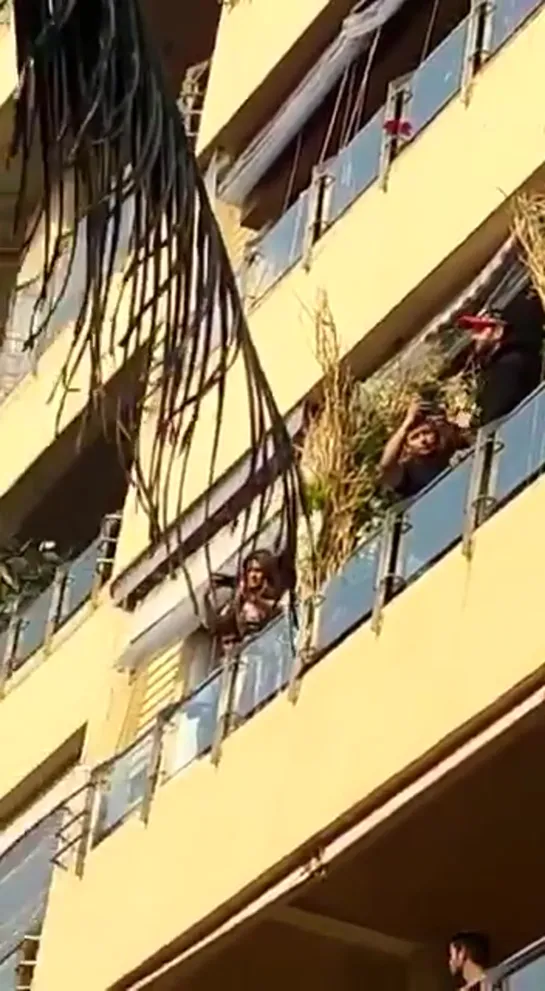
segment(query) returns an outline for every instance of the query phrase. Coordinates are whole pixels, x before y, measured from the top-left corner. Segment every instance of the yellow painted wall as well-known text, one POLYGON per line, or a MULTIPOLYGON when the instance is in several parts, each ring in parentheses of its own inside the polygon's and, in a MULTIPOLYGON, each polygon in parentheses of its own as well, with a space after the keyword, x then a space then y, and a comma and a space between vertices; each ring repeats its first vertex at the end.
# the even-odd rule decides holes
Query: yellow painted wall
POLYGON ((218 769, 205 758, 158 789, 147 828, 136 816, 89 853, 84 880, 56 872, 36 977, 35 991, 63 988, 78 974, 78 991, 102 991, 228 901, 305 842, 486 708, 533 672, 545 670, 545 628, 542 621, 542 562, 545 556, 545 479, 539 480, 478 531, 474 559, 469 564, 458 547, 388 606, 379 638, 365 625, 306 674, 297 705, 292 706, 283 694, 228 739, 218 769))
MULTIPOLYGON (((460 290, 459 277, 477 275, 478 255, 486 244, 490 253, 507 230, 509 217, 505 200, 521 187, 545 161, 545 138, 542 125, 541 91, 535 80, 545 80, 545 8, 492 60, 476 81, 469 108, 456 98, 395 162, 386 194, 374 183, 316 245, 309 274, 298 265, 265 296, 250 317, 250 328, 281 411, 289 411, 321 376, 313 352, 314 329, 312 315, 318 289, 326 289, 344 350, 349 351, 360 341, 366 342, 378 326, 391 314, 389 332, 392 338, 402 335, 417 312, 433 314, 434 300, 430 286, 442 288, 435 305, 447 302, 449 281, 460 290), (289 339, 290 361, 285 363, 285 344, 289 339)), ((244 452, 249 440, 246 394, 240 363, 229 373, 222 438, 217 467, 218 476, 244 452)), ((204 454, 209 448, 217 400, 214 396, 203 408, 194 444, 195 454, 188 475, 185 493, 186 505, 206 489, 209 461, 204 454)), ((122 570, 147 545, 148 523, 131 498, 118 551, 117 570, 122 570)), ((177 498, 178 488, 173 472, 171 489, 177 498)), ((152 433, 148 430, 142 440, 144 451, 152 433)), ((246 12, 246 0, 241 0, 241 11, 246 12)))
POLYGON ((198 151, 204 149, 273 70, 328 4, 332 0, 299 0, 295 3, 281 3, 271 6, 268 0, 235 0, 224 4, 219 27, 199 132, 198 151))
POLYGON ((15 42, 15 36, 11 24, 0 24, 0 105, 2 105, 8 100, 15 90, 17 82, 17 76, 15 42))
POLYGON ((109 692, 113 665, 127 622, 127 616, 105 601, 109 593, 105 588, 101 603, 94 609, 89 605, 82 608, 65 627, 58 631, 52 643, 51 653, 45 657, 39 651, 8 684, 6 696, 0 700, 0 751, 4 756, 0 761, 0 803, 43 762, 88 722, 92 715, 104 717, 108 710, 104 693, 109 692))

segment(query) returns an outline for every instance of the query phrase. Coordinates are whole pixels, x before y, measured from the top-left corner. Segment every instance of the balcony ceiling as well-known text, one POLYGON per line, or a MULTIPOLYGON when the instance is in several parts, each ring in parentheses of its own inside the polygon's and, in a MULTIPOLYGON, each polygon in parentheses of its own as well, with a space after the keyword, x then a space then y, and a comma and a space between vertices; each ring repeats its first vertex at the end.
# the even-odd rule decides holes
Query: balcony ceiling
POLYGON ((491 745, 489 754, 461 767, 451 782, 398 818, 379 839, 370 840, 297 903, 299 908, 327 915, 411 941, 443 945, 449 934, 461 929, 477 929, 491 933, 496 958, 502 958, 544 934, 542 905, 545 882, 545 848, 543 842, 543 818, 545 814, 545 781, 542 768, 545 737, 543 714, 538 711, 509 740, 491 745))

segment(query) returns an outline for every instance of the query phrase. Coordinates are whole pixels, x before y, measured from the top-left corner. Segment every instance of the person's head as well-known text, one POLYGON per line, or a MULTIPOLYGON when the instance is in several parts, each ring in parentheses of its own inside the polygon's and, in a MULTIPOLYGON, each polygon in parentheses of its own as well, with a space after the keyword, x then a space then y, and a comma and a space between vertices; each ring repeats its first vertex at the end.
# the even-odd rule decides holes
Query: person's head
POLYGON ((266 550, 257 550, 246 558, 243 564, 243 575, 244 585, 247 591, 255 593, 260 591, 266 586, 274 583, 275 560, 273 554, 266 550))
POLYGON ((449 969, 453 978, 466 983, 472 979, 484 974, 490 965, 490 942, 486 934, 468 931, 458 933, 451 937, 449 944, 449 969))
POLYGON ((440 449, 442 440, 439 426, 431 418, 423 417, 413 424, 406 437, 404 448, 404 456, 410 458, 419 458, 426 457, 436 452, 440 449))

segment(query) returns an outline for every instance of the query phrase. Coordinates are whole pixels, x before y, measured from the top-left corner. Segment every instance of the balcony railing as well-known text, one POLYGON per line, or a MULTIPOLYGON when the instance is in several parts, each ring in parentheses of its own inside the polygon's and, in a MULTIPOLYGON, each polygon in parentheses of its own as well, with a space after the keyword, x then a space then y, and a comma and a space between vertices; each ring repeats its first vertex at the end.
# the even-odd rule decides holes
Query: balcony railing
MULTIPOLYGON (((312 197, 307 189, 298 200, 256 244, 247 265, 246 289, 248 302, 253 305, 302 258, 311 228, 321 232, 333 224, 363 192, 382 176, 389 138, 384 128, 386 107, 383 106, 344 149, 325 166, 330 180, 329 194, 324 197, 312 197)), ((470 53, 468 49, 471 14, 463 20, 428 57, 405 84, 408 99, 404 111, 411 131, 402 143, 411 142, 462 89, 467 71, 472 72, 470 53)), ((487 52, 488 56, 495 54, 542 4, 544 0, 498 0, 490 7, 490 41, 487 52)))
POLYGON ((0 991, 15 991, 30 984, 29 972, 35 961, 39 936, 45 914, 54 865, 81 873, 84 849, 88 839, 86 828, 90 786, 85 785, 32 827, 0 857, 0 991))
POLYGON ((26 601, 15 607, 9 621, 0 632, 0 686, 17 671, 42 647, 48 647, 52 637, 84 604, 92 599, 109 576, 112 568, 118 522, 118 516, 110 516, 105 519, 99 535, 83 552, 70 562, 59 567, 49 586, 30 602, 26 601))
POLYGON ((499 991, 542 991, 545 986, 545 939, 541 939, 514 955, 492 971, 490 975, 490 986, 499 991))
POLYGON ((96 770, 100 796, 100 814, 92 837, 95 845, 134 812, 147 816, 156 783, 169 779, 208 753, 217 761, 222 741, 289 685, 294 688, 303 672, 368 620, 379 630, 384 606, 457 545, 469 556, 475 529, 545 470, 545 382, 504 420, 481 432, 475 447, 454 467, 447 470, 419 495, 392 512, 382 527, 356 548, 342 570, 330 581, 317 602, 313 603, 312 636, 295 644, 288 618, 283 614, 236 651, 184 701, 160 714, 156 725, 130 748, 96 770))

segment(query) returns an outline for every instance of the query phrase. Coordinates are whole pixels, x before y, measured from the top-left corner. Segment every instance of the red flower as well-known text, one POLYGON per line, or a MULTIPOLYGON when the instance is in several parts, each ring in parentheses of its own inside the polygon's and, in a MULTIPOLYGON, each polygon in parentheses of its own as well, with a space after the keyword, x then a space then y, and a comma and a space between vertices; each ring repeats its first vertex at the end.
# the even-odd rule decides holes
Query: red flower
POLYGON ((412 126, 409 120, 400 118, 391 118, 384 121, 383 128, 388 135, 394 137, 410 137, 412 134, 412 126))

